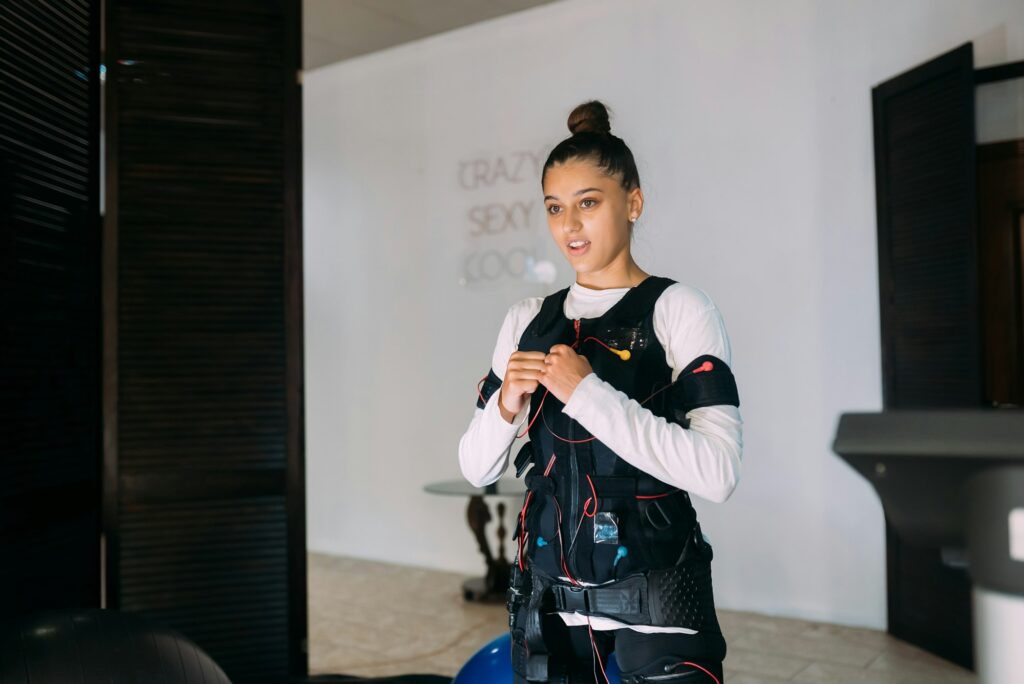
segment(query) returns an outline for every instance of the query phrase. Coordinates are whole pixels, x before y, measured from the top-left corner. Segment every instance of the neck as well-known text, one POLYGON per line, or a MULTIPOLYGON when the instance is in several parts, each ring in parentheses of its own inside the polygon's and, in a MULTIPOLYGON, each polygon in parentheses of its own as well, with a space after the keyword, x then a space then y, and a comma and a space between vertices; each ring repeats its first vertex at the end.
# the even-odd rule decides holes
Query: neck
POLYGON ((576 283, 587 288, 598 290, 628 287, 634 287, 649 276, 635 262, 627 251, 623 257, 609 264, 604 269, 582 273, 577 272, 576 283))

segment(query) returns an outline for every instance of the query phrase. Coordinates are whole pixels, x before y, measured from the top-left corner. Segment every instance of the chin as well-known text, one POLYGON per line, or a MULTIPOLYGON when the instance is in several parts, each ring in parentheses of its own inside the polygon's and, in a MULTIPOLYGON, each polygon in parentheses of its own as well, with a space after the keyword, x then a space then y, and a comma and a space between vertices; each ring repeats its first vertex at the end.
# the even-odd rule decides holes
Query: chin
POLYGON ((584 260, 575 262, 575 264, 571 259, 569 262, 578 273, 586 273, 599 271, 608 264, 598 265, 592 257, 584 260))

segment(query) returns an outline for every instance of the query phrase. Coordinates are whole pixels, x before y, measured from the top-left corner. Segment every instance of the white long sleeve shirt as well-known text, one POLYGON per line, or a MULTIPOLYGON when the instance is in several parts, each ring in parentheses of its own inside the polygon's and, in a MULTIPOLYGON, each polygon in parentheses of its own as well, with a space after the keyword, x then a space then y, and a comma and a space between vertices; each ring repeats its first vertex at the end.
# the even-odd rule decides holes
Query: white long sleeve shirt
MULTIPOLYGON (((727 500, 739 480, 742 448, 742 419, 736 406, 716 405, 693 409, 685 415, 691 422, 687 430, 658 416, 591 372, 579 383, 562 410, 623 459, 660 480, 716 504, 727 500)), ((708 295, 698 288, 676 282, 665 289, 655 303, 653 322, 655 335, 665 351, 674 382, 683 368, 700 355, 712 354, 731 366, 731 348, 720 312, 708 295)), ((498 481, 507 468, 511 448, 528 415, 528 402, 511 423, 506 422, 499 410, 500 391, 493 392, 483 409, 477 408, 459 444, 459 465, 466 480, 478 487, 498 481)), ((523 331, 540 310, 543 297, 529 297, 512 305, 504 318, 493 353, 491 367, 497 376, 503 378, 510 355, 516 350, 523 331)), ((571 319, 600 317, 631 288, 592 289, 573 282, 564 303, 564 314, 571 319)), ((591 616, 589 621, 593 629, 617 629, 626 627, 643 632, 670 632, 695 633, 691 628, 630 625, 611 619, 591 616)), ((587 625, 589 617, 577 613, 560 612, 567 625, 587 625)))

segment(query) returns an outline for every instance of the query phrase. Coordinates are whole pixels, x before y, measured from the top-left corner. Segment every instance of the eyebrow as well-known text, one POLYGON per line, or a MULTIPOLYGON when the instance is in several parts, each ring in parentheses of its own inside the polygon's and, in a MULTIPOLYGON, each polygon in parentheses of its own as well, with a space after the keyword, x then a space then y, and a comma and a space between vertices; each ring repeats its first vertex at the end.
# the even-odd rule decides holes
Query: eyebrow
MULTIPOLYGON (((592 187, 588 187, 575 192, 574 195, 580 195, 592 191, 603 192, 600 188, 592 187)), ((557 200, 558 198, 552 195, 545 195, 544 200, 551 199, 557 200)))

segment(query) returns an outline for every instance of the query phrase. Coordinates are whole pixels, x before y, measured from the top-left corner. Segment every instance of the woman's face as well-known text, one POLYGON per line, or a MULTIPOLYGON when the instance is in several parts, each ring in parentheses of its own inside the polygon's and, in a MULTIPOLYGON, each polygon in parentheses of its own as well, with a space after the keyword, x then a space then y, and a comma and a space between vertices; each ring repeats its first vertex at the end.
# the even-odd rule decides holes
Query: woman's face
POLYGON ((548 169, 544 179, 545 209, 550 232, 555 242, 577 273, 593 273, 624 266, 629 262, 630 217, 639 214, 640 190, 636 189, 628 193, 623 189, 618 179, 608 177, 593 162, 581 160, 569 160, 563 164, 556 164, 548 169))

